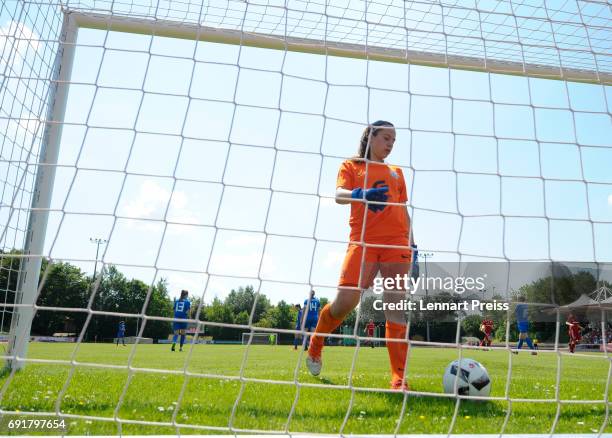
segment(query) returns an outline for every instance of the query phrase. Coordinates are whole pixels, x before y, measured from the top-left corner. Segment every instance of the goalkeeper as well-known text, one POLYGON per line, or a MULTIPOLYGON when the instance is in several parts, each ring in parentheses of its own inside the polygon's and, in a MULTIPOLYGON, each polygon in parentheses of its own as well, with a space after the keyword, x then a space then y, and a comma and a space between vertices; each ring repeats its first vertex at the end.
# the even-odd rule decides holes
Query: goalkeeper
MULTIPOLYGON (((385 164, 384 160, 392 151, 396 136, 394 125, 385 121, 377 121, 366 128, 362 134, 357 156, 341 163, 337 179, 336 202, 340 204, 351 204, 350 221, 350 239, 341 272, 337 294, 333 302, 322 309, 315 332, 311 339, 306 364, 312 375, 319 375, 322 365, 321 354, 324 342, 324 335, 333 332, 360 302, 361 291, 370 287, 379 271, 384 278, 408 275, 411 269, 412 260, 416 261, 416 256, 411 249, 410 243, 414 244, 410 230, 410 218, 404 205, 388 205, 388 203, 406 204, 407 200, 406 186, 401 168, 385 164), (368 245, 392 245, 396 247, 381 247, 368 245)), ((403 341, 386 342, 391 366, 391 389, 408 388, 404 378, 404 370, 408 348, 406 332, 405 312, 385 310, 386 324, 385 338, 403 341)), ((405 298, 405 290, 396 288, 384 291, 384 302, 399 302, 405 298)))

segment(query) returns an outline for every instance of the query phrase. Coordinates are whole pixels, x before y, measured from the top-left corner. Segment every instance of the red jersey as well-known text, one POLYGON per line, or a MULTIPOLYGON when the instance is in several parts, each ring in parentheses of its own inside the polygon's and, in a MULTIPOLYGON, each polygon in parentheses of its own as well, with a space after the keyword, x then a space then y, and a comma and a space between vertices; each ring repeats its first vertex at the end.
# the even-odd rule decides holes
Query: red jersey
POLYGON ((368 336, 374 336, 375 332, 375 327, 376 327, 374 323, 368 323, 366 327, 366 329, 368 336))
POLYGON ((486 319, 482 321, 482 326, 483 330, 482 331, 488 336, 490 336, 493 330, 494 325, 493 321, 489 319, 486 319))
POLYGON ((566 321, 570 324, 569 326, 568 333, 571 338, 576 339, 580 338, 581 334, 580 333, 581 328, 578 321, 575 319, 574 319, 566 321))
MULTIPOLYGON (((363 241, 368 243, 391 244, 390 240, 397 240, 399 244, 407 244, 409 228, 406 206, 399 206, 388 205, 381 211, 374 212, 366 208, 366 203, 355 200, 351 204, 350 225, 351 229, 350 236, 351 241, 363 241), (366 222, 363 240, 362 237, 362 227, 364 219, 364 210, 367 211, 366 222)), ((394 203, 407 203, 406 185, 401 167, 387 165, 386 163, 370 162, 367 167, 367 183, 365 182, 366 168, 366 162, 354 160, 346 160, 341 164, 338 175, 336 187, 351 190, 358 188, 370 188, 388 186, 387 202, 394 203)))

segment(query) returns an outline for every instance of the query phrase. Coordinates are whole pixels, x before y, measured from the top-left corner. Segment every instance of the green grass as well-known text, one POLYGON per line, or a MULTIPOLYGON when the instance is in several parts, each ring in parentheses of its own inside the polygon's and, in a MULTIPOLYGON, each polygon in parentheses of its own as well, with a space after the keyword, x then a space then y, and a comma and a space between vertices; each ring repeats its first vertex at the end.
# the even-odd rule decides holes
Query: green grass
MULTIPOLYGON (((121 419, 168 422, 177 408, 177 421, 183 424, 226 427, 242 384, 236 380, 208 377, 189 377, 148 372, 133 373, 118 412, 121 419), (176 404, 183 385, 185 389, 182 403, 176 404)), ((128 380, 128 370, 106 369, 78 366, 73 373, 60 405, 61 412, 112 418, 128 380)), ((283 431, 297 391, 295 385, 247 382, 235 412, 233 428, 283 431)), ((3 409, 25 411, 54 411, 58 396, 70 373, 70 366, 47 364, 29 364, 12 378, 0 405, 3 409)), ((345 389, 301 387, 298 401, 288 429, 298 432, 338 433, 349 408, 352 392, 345 389)), ((356 391, 344 433, 393 433, 400 417, 404 396, 400 394, 362 392, 356 391)), ((512 357, 512 378, 509 389, 510 398, 555 399, 557 356, 550 353, 531 356, 526 352, 512 357)), ((609 365, 602 354, 594 354, 588 357, 562 356, 560 398, 570 400, 603 400, 609 365)), ((398 433, 448 433, 457 400, 442 397, 409 396, 398 433)), ((287 346, 251 346, 245 363, 244 377, 293 382, 300 353, 287 346)), ((457 349, 412 348, 408 372, 411 390, 442 393, 442 374, 447 364, 458 356, 457 349)), ((509 407, 507 402, 487 402, 461 401, 452 433, 499 433, 509 407)), ((198 345, 194 349, 187 368, 190 372, 239 377, 245 352, 244 346, 198 345)), ((513 402, 506 433, 549 433, 557 411, 557 403, 513 402)), ((388 388, 389 374, 387 352, 384 348, 363 348, 359 350, 352 381, 354 387, 388 388)), ((603 403, 562 405, 556 433, 591 433, 599 430, 605 418, 605 407, 603 403)), ((324 367, 320 378, 311 377, 301 363, 297 375, 299 382, 347 385, 350 368, 356 349, 347 347, 335 347, 324 350, 324 367)), ((183 370, 188 353, 171 353, 168 345, 139 345, 135 351, 132 366, 163 370, 183 370)), ((508 353, 504 351, 464 351, 464 356, 478 360, 487 368, 493 381, 492 396, 504 396, 508 369, 508 353)), ((74 358, 79 362, 126 365, 133 346, 119 347, 109 344, 82 344, 74 358)), ((67 419, 68 434, 114 435, 118 433, 117 422, 67 419)), ((29 357, 43 359, 71 359, 75 344, 33 344, 29 348, 29 357)), ((177 430, 171 427, 123 424, 123 434, 176 434, 177 430)), ((183 427, 181 433, 224 433, 183 427)), ((5 417, 0 433, 8 433, 5 417)), ((612 432, 612 427, 608 425, 605 432, 612 432)))

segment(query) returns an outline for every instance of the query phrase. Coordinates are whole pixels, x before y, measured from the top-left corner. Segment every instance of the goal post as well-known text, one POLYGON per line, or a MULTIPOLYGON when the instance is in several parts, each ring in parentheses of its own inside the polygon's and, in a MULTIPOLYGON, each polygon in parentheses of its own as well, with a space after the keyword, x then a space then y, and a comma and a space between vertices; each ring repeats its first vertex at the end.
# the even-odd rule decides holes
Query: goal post
MULTIPOLYGON (((112 31, 218 43, 331 56, 436 67, 564 80, 592 83, 607 85, 612 84, 612 73, 595 69, 581 69, 565 66, 562 62, 555 66, 543 63, 539 64, 522 61, 480 57, 461 56, 444 52, 432 52, 412 50, 404 48, 392 48, 375 45, 354 44, 309 38, 301 38, 277 33, 272 34, 211 27, 160 19, 153 20, 117 15, 99 14, 75 10, 66 12, 77 26, 105 31, 112 31)), ((481 38, 473 36, 474 44, 480 42, 481 38)), ((406 46, 410 39, 406 36, 406 46)))
MULTIPOLYGON (((65 14, 55 56, 48 94, 48 112, 43 131, 43 138, 40 151, 25 240, 25 246, 19 269, 13 314, 7 352, 7 367, 13 370, 18 370, 24 366, 30 337, 31 326, 35 311, 35 307, 39 289, 39 280, 46 236, 49 213, 55 178, 64 118, 68 94, 78 28, 69 14, 65 14)), ((10 210, 8 221, 10 221, 16 210, 10 210)), ((8 227, 4 227, 1 239, 3 241, 8 227)), ((22 177, 22 182, 25 176, 25 172, 22 177)))

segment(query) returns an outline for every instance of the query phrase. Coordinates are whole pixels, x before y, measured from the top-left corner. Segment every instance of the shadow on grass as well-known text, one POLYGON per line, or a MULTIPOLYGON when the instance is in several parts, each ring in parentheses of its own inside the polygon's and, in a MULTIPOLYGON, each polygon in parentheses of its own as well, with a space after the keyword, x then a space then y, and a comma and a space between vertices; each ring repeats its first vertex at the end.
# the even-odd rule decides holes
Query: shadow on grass
MULTIPOLYGON (((407 409, 415 409, 422 408, 428 411, 440 409, 454 409, 457 400, 454 398, 433 396, 414 394, 407 394, 407 409)), ((485 412, 489 415, 505 415, 506 411, 502 405, 496 401, 466 400, 461 400, 460 409, 464 412, 476 414, 485 412)), ((405 394, 401 392, 395 393, 383 392, 385 393, 373 393, 389 402, 398 403, 402 404, 405 394)))

